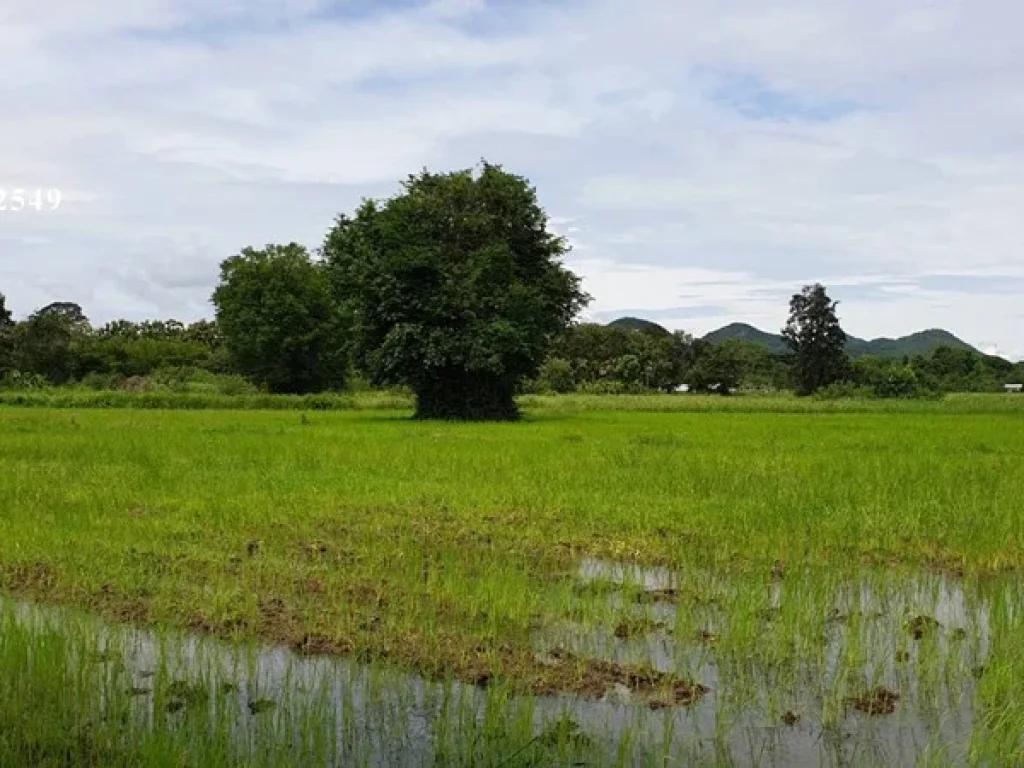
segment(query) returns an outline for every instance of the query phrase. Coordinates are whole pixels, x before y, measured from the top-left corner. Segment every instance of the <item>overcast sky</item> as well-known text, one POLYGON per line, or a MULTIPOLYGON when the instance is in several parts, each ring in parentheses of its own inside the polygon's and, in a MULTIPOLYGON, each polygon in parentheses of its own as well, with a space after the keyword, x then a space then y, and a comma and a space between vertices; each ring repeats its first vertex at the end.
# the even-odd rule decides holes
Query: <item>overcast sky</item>
POLYGON ((0 211, 0 289, 19 316, 53 300, 78 301, 92 320, 208 317, 218 263, 244 246, 295 240, 316 248, 337 212, 352 210, 362 196, 388 196, 411 171, 468 167, 485 157, 533 180, 556 227, 576 246, 569 261, 595 299, 587 315, 600 321, 631 313, 698 334, 738 319, 775 331, 784 323, 789 295, 806 282, 823 281, 838 300, 847 332, 871 338, 942 326, 988 351, 1024 358, 1024 4, 1019 0, 434 0, 0 0, 0 104, 0 191, 60 189, 64 200, 56 211, 0 211))

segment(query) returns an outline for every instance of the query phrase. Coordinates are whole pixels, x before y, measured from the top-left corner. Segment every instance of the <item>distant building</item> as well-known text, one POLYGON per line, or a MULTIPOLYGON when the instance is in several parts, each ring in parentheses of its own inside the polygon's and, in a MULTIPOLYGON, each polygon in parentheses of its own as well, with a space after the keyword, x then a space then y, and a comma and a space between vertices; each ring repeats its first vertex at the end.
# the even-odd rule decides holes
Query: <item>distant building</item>
POLYGON ((1024 384, 1016 384, 1005 384, 1005 391, 1008 393, 1024 393, 1024 384))

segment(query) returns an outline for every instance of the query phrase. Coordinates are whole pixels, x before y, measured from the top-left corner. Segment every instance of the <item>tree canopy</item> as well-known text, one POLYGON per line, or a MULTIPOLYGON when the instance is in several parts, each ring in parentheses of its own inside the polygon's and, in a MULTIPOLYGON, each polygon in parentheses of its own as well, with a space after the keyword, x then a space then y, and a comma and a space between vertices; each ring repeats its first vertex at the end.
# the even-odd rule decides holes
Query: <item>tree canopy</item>
POLYGON ((35 372, 54 383, 64 383, 73 379, 79 372, 77 366, 78 354, 91 329, 87 318, 79 305, 72 302, 55 302, 36 311, 25 322, 17 324, 13 331, 13 360, 15 368, 35 372))
POLYGON ((57 319, 69 329, 78 332, 87 331, 90 327, 89 321, 82 308, 79 304, 72 302, 54 302, 43 307, 33 314, 37 318, 47 317, 57 319))
POLYGON ((794 355, 794 377, 797 393, 804 395, 811 394, 844 378, 848 371, 848 361, 845 351, 846 335, 841 327, 836 312, 837 302, 831 300, 822 284, 804 286, 802 291, 792 297, 790 304, 790 317, 782 333, 783 339, 794 355))
POLYGON ((248 248, 222 262, 220 282, 213 295, 218 324, 228 349, 241 372, 274 392, 305 393, 343 386, 346 370, 346 334, 337 303, 331 293, 328 277, 321 264, 313 262, 305 247, 293 243, 286 245, 269 245, 261 250, 248 248))
POLYGON ((337 297, 351 316, 356 364, 378 385, 407 385, 416 392, 418 417, 461 419, 506 419, 518 416, 514 396, 521 381, 536 375, 555 337, 564 330, 587 301, 578 277, 562 266, 561 259, 570 250, 566 240, 548 230, 548 219, 528 181, 485 162, 480 169, 437 174, 425 171, 408 179, 399 194, 383 202, 365 201, 352 217, 340 215, 324 246, 337 297))

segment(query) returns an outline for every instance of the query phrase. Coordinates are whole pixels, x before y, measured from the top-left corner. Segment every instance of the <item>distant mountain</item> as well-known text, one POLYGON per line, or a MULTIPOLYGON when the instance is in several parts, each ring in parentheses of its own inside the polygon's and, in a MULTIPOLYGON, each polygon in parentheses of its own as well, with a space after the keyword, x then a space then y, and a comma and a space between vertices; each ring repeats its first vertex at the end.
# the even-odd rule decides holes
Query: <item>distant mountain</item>
POLYGON ((657 323, 639 318, 631 317, 623 317, 608 323, 608 327, 614 327, 629 330, 637 330, 659 336, 670 336, 671 332, 657 323))
POLYGON ((783 354, 788 350, 780 335, 770 334, 746 323, 732 323, 710 333, 703 337, 706 342, 720 343, 734 339, 754 343, 766 347, 774 354, 783 354))
MULTIPOLYGON (((869 355, 886 358, 899 358, 904 356, 927 355, 942 346, 973 351, 981 355, 981 352, 947 331, 939 329, 931 329, 895 339, 881 338, 868 341, 854 337, 848 337, 847 350, 852 357, 860 357, 869 355)), ((780 335, 767 333, 745 323, 733 323, 706 335, 703 340, 719 343, 732 339, 736 339, 760 344, 776 354, 785 353, 787 349, 780 335)))
POLYGON ((866 341, 852 337, 848 338, 847 349, 850 355, 857 357, 868 355, 890 358, 930 354, 936 349, 943 346, 972 351, 981 354, 981 352, 949 332, 941 329, 930 329, 896 339, 882 338, 866 341))

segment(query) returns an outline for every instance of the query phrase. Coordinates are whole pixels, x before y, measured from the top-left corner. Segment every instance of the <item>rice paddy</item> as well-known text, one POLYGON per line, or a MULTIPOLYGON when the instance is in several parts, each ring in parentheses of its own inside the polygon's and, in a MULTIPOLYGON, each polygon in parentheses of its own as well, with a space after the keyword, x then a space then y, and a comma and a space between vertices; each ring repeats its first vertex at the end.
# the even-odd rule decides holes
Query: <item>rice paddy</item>
POLYGON ((1024 761, 1024 580, 1024 401, 995 396, 891 404, 748 398, 527 398, 525 421, 506 425, 411 422, 399 395, 339 410, 151 410, 97 407, 0 409, 0 677, 0 764, 308 765, 1012 765, 1024 761))

